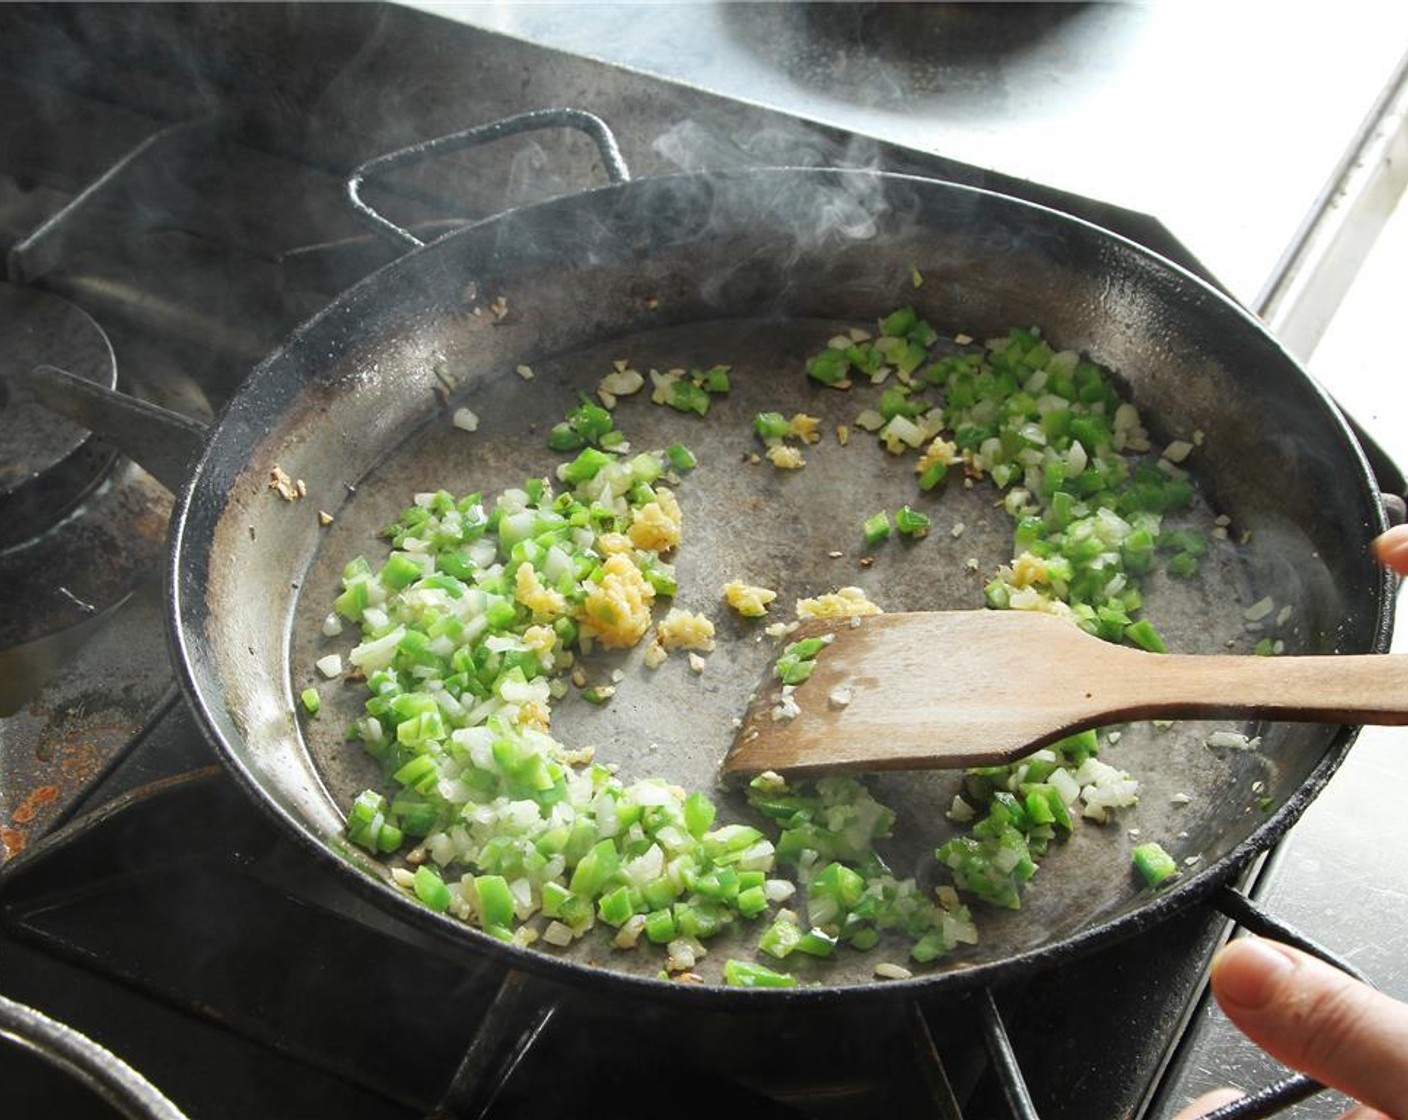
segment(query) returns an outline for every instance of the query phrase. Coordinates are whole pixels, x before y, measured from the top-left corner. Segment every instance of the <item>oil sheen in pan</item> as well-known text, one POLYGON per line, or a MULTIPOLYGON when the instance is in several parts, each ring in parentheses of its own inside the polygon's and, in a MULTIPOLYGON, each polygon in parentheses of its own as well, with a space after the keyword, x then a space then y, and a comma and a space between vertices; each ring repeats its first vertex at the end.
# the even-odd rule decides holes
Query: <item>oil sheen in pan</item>
MULTIPOLYGON (((601 708, 572 692, 554 706, 552 734, 570 747, 591 745, 628 780, 655 775, 716 794, 723 818, 752 820, 740 797, 716 790, 718 766, 732 738, 733 723, 778 650, 759 623, 740 619, 723 604, 721 587, 739 578, 780 592, 771 615, 790 621, 795 598, 856 584, 887 611, 982 608, 984 582, 1012 553, 1012 523, 987 480, 966 489, 956 471, 933 496, 919 494, 909 457, 891 457, 853 421, 873 395, 864 385, 843 393, 811 383, 802 369, 806 357, 853 323, 803 320, 688 324, 655 330, 534 363, 531 381, 507 371, 466 398, 481 419, 473 434, 459 430, 441 413, 358 487, 354 499, 338 514, 303 585, 292 643, 293 692, 316 680, 315 659, 354 644, 351 632, 332 640, 320 634, 344 564, 359 553, 380 564, 388 545, 377 535, 420 490, 494 493, 552 471, 565 457, 547 448, 546 432, 622 358, 639 370, 730 365, 731 387, 704 419, 650 403, 649 387, 619 402, 615 421, 636 450, 686 443, 700 463, 676 488, 684 517, 675 606, 707 614, 717 624, 717 646, 698 675, 677 654, 655 671, 642 664, 643 648, 595 654, 584 663, 594 682, 623 672, 612 702, 601 708), (820 416, 822 441, 805 449, 805 468, 786 472, 749 458, 760 449, 750 421, 762 409, 820 416), (873 512, 909 503, 932 514, 933 530, 920 541, 893 539, 875 551, 863 549, 859 523, 873 512), (837 425, 852 427, 849 446, 836 440, 837 425)), ((1234 806, 1255 801, 1254 782, 1272 784, 1262 755, 1212 752, 1204 745, 1212 724, 1184 723, 1168 729, 1131 725, 1101 757, 1141 779, 1142 803, 1103 826, 1085 822, 1068 842, 1054 844, 1017 913, 974 905, 981 943, 938 966, 1002 959, 1116 915, 1136 902, 1138 888, 1129 871, 1130 829, 1184 854, 1217 841, 1234 806)), ((1188 582, 1155 575, 1146 585, 1146 611, 1173 649, 1192 653, 1250 649, 1241 611, 1254 597, 1239 544, 1216 541, 1199 577, 1188 582)), ((894 837, 882 849, 895 874, 933 881, 933 848, 955 833, 944 814, 959 784, 957 774, 876 775, 870 788, 900 815, 894 837)), ((323 718, 305 724, 305 736, 332 793, 344 807, 364 788, 381 784, 378 766, 339 734, 360 713, 365 690, 351 686, 324 690, 323 718)), ((868 982, 884 947, 871 954, 844 953, 829 961, 801 962, 799 974, 831 984, 868 982)), ((568 951, 607 967, 654 975, 661 965, 656 951, 613 951, 604 936, 590 935, 568 951)), ((748 953, 758 930, 747 925, 708 944, 712 959, 748 953)), ((1201 504, 1187 520, 1210 532, 1214 514, 1201 504)), ((945 672, 944 650, 934 650, 932 673, 945 672)))

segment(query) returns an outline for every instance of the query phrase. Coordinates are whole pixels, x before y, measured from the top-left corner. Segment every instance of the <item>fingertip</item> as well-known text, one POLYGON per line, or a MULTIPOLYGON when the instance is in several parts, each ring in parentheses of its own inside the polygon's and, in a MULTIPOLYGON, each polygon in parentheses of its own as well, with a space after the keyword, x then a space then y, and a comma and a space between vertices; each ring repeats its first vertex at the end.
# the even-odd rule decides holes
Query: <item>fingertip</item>
POLYGON ((1393 1115, 1408 1117, 1408 1008, 1310 955, 1270 940, 1248 936, 1231 941, 1214 958, 1210 983, 1221 1007, 1235 1025, 1270 1055, 1368 1105, 1393 1115))
POLYGON ((1380 563, 1401 575, 1408 575, 1408 524, 1392 527, 1373 541, 1371 547, 1372 554, 1380 563))
POLYGON ((1254 1011, 1266 1006, 1276 999, 1283 983, 1295 968, 1295 963, 1282 946, 1255 936, 1245 936, 1232 941, 1219 951, 1212 962, 1211 981, 1216 998, 1224 1007, 1254 1011))
POLYGON ((1214 1111, 1243 1098, 1245 1094, 1238 1090, 1230 1088, 1221 1088, 1201 1095, 1182 1109, 1174 1116, 1172 1120, 1198 1120, 1214 1111))

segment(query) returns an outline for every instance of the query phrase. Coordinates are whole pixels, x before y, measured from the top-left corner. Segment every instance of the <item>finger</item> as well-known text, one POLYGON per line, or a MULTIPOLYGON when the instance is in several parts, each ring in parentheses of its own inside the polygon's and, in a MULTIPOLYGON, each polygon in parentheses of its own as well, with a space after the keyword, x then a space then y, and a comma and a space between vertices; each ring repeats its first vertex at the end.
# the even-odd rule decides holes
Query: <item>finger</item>
POLYGON ((1391 528, 1374 540, 1371 547, 1375 558, 1381 563, 1402 575, 1408 575, 1408 525, 1401 525, 1391 528))
POLYGON ((1339 1120, 1393 1120, 1393 1118, 1377 1109, 1362 1105, 1358 1105, 1343 1115, 1339 1120))
POLYGON ((1188 1104, 1174 1116, 1172 1120, 1196 1120, 1219 1108, 1243 1097, 1243 1092, 1229 1088, 1221 1088, 1204 1094, 1188 1104))
POLYGON ((1212 962, 1212 989, 1225 1013, 1246 1035, 1277 1059, 1393 1117, 1408 1118, 1408 1007, 1362 984, 1329 965, 1287 946, 1255 937, 1243 937, 1226 946, 1212 962))
MULTIPOLYGON (((1227 1105, 1243 1099, 1245 1094, 1238 1090, 1227 1087, 1207 1092, 1189 1103, 1174 1116, 1171 1120, 1198 1120, 1227 1105)), ((1344 1114, 1339 1120, 1393 1120, 1395 1119, 1376 1109, 1363 1105, 1357 1105, 1344 1114)))

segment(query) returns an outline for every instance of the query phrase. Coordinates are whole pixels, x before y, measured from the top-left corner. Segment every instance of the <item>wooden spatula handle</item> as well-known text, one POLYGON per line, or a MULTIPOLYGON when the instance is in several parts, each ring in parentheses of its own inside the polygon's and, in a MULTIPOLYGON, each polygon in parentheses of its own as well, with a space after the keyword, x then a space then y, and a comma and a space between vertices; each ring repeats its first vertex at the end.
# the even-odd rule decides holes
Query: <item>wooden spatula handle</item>
POLYGON ((1140 682, 1125 680, 1121 686, 1133 704, 1126 718, 1252 716, 1275 719, 1395 725, 1408 724, 1408 657, 1397 655, 1353 655, 1268 657, 1167 655, 1142 660, 1140 682))

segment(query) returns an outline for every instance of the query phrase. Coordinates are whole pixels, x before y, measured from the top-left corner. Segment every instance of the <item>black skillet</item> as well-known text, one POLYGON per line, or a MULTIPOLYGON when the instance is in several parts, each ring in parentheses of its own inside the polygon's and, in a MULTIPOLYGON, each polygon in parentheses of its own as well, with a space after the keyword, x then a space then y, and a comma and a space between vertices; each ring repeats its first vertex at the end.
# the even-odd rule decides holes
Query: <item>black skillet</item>
MULTIPOLYGON (((656 952, 616 952, 591 936, 568 952, 514 949, 422 906, 389 882, 388 870, 342 839, 343 809, 377 772, 340 733, 361 705, 356 687, 324 688, 323 719, 300 719, 294 697, 316 678, 313 660, 352 641, 321 636, 343 563, 360 552, 378 558, 378 532, 418 490, 493 491, 552 470, 545 431, 620 358, 645 368, 729 363, 734 387, 703 423, 633 399, 617 418, 638 448, 686 441, 702 464, 679 489, 687 526, 679 557, 680 605, 718 617, 722 641, 699 676, 676 660, 653 674, 632 654, 596 667, 624 671, 616 700, 603 710, 569 698, 554 711, 554 735, 568 743, 592 743, 629 778, 658 773, 693 789, 713 785, 736 716, 774 651, 719 608, 719 585, 739 576, 778 588, 781 600, 855 583, 890 610, 978 608, 985 573, 1011 556, 1011 524, 988 488, 953 485, 931 503, 937 531, 911 548, 891 547, 863 568, 857 528, 864 515, 914 497, 908 472, 865 443, 818 446, 805 470, 785 473, 743 462, 753 446, 748 420, 759 408, 804 409, 837 424, 854 419, 856 399, 806 383, 801 362, 837 331, 911 304, 942 332, 985 338, 1024 324, 1119 371, 1157 438, 1200 439, 1190 463, 1207 501, 1198 518, 1231 517, 1231 531, 1196 582, 1153 581, 1146 611, 1178 651, 1250 649, 1243 609, 1270 594, 1286 646, 1301 653, 1384 651, 1391 626, 1391 582, 1369 559, 1368 544, 1385 526, 1384 506, 1359 447, 1331 402, 1252 316, 1200 280, 1133 243, 1070 216, 1004 196, 943 182, 864 171, 777 169, 628 180, 600 121, 572 112, 549 120, 586 129, 601 145, 612 186, 500 214, 412 251, 343 294, 252 373, 211 432, 173 517, 171 613, 174 652, 188 697, 231 771, 288 833, 379 904, 411 923, 535 973, 693 1001, 802 1000, 876 992, 874 961, 903 958, 903 945, 803 965, 801 988, 763 993, 718 987, 722 959, 751 953, 746 941, 711 943, 703 986, 661 982, 656 952), (275 468, 306 484, 307 497, 288 502, 268 486, 275 468), (472 435, 450 423, 461 404, 482 418, 472 435)), ((1217 888, 1294 821, 1343 759, 1355 729, 1312 725, 1262 725, 1259 751, 1210 750, 1206 723, 1129 727, 1106 757, 1143 781, 1142 803, 1109 826, 1088 825, 1047 857, 1019 913, 978 910, 982 942, 887 990, 927 991, 992 981, 1059 960, 1150 925, 1217 888), (1129 869, 1130 830, 1163 842, 1187 868, 1176 886, 1156 896, 1141 890, 1129 869)), ((876 778, 876 794, 899 809, 901 823, 887 853, 897 874, 930 875, 956 778, 938 774, 876 778)))

